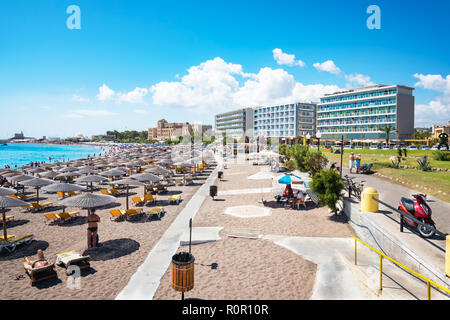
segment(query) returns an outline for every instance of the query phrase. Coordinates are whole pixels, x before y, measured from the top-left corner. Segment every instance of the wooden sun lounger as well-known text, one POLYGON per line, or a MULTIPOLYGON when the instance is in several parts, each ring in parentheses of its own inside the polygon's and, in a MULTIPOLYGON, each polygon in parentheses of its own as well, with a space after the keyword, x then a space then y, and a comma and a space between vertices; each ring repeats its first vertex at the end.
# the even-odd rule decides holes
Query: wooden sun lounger
POLYGON ((33 212, 41 211, 42 210, 49 207, 53 206, 53 204, 52 202, 36 203, 32 202, 30 207, 25 207, 28 211, 33 212))
POLYGON ((67 269, 72 265, 74 265, 78 266, 80 270, 84 270, 85 269, 90 268, 90 256, 83 256, 76 258, 71 259, 65 263, 62 259, 58 259, 58 257, 61 257, 62 255, 71 254, 76 254, 80 256, 76 251, 73 250, 65 252, 56 255, 57 257, 57 265, 63 267, 67 269))
POLYGON ((31 234, 25 234, 19 237, 15 237, 15 235, 12 235, 8 236, 8 240, 6 242, 1 236, 0 239, 0 251, 4 249, 5 249, 10 253, 14 251, 18 245, 23 244, 30 244, 33 240, 35 235, 31 234))
MULTIPOLYGON (((6 223, 10 222, 10 221, 14 220, 14 216, 12 215, 8 215, 10 216, 5 216, 5 224, 6 223)), ((3 223, 4 221, 3 222, 3 217, 0 217, 0 223, 3 223)))
POLYGON ((45 280, 49 279, 58 278, 57 275, 56 271, 54 269, 55 265, 54 264, 50 264, 39 268, 35 268, 31 270, 29 270, 25 268, 26 262, 23 263, 24 269, 27 274, 30 278, 32 287, 35 283, 45 280))

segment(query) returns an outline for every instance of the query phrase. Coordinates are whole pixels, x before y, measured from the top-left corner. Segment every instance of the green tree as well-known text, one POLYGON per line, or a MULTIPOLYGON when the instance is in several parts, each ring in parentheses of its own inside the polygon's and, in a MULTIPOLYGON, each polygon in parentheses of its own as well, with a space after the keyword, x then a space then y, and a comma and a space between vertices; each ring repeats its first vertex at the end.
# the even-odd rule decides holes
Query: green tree
POLYGON ((306 164, 310 175, 313 176, 317 173, 318 173, 324 169, 328 162, 328 158, 325 156, 319 151, 310 151, 307 153, 306 160, 306 164))
POLYGON ((390 125, 385 125, 382 129, 383 133, 384 131, 386 141, 386 145, 389 146, 390 133, 395 131, 394 127, 393 127, 390 125))
POLYGON ((329 207, 332 212, 336 214, 338 210, 336 206, 337 202, 338 201, 345 186, 341 179, 340 174, 333 170, 329 170, 327 171, 322 171, 314 175, 310 184, 311 189, 313 193, 317 195, 321 204, 329 207))
POLYGON ((308 170, 307 158, 308 154, 308 149, 306 146, 302 146, 302 145, 297 144, 288 149, 288 155, 295 163, 297 169, 302 172, 307 172, 308 170))

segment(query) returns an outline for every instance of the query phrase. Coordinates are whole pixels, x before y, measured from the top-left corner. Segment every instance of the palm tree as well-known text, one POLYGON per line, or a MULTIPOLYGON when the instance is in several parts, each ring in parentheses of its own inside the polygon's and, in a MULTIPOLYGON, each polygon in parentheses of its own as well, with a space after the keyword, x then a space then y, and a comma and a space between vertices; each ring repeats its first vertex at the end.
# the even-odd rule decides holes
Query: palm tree
POLYGON ((393 127, 390 125, 385 125, 382 129, 382 130, 385 134, 386 138, 386 145, 389 146, 389 139, 390 133, 395 131, 394 127, 393 127))

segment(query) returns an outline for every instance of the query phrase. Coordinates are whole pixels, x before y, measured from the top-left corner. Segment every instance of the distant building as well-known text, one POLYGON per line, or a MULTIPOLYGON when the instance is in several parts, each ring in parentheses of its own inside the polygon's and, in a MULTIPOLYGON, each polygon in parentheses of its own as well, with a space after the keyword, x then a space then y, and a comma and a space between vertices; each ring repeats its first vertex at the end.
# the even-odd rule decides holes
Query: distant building
POLYGON ((253 128, 254 112, 253 108, 245 108, 223 113, 215 115, 215 130, 221 133, 226 133, 227 136, 240 137, 244 136, 246 133, 249 137, 253 136, 252 130, 253 128))
POLYGON ((447 133, 450 137, 450 121, 448 121, 447 124, 441 125, 434 125, 432 126, 432 130, 433 138, 439 138, 439 135, 443 133, 447 133))
POLYGON ((254 137, 277 138, 295 138, 299 136, 305 136, 309 134, 314 137, 315 133, 316 104, 310 103, 297 102, 297 103, 273 106, 261 107, 254 108, 254 137))
POLYGON ((14 140, 18 141, 21 140, 25 141, 26 139, 26 141, 31 140, 37 140, 33 137, 25 137, 23 133, 23 131, 19 132, 21 133, 15 133, 13 138, 8 139, 10 140, 14 140))
POLYGON ((414 131, 414 97, 412 94, 414 88, 398 85, 375 85, 373 86, 358 88, 326 95, 320 99, 317 110, 317 131, 322 133, 322 139, 339 139, 343 136, 346 139, 382 139, 386 137, 383 130, 384 126, 390 126, 394 129, 389 137, 393 138, 404 139, 410 138, 414 131))
POLYGON ((208 130, 212 129, 212 125, 190 124, 188 122, 184 123, 169 123, 164 119, 160 119, 162 120, 157 121, 157 128, 148 128, 148 140, 174 140, 181 136, 189 135, 198 131, 205 132, 208 130))

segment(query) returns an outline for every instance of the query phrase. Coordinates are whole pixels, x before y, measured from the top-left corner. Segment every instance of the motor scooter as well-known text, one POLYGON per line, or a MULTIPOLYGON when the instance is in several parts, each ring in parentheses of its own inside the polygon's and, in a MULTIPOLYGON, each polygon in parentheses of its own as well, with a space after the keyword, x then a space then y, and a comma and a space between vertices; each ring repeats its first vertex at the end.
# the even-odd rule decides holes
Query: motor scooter
MULTIPOLYGON (((414 200, 403 197, 400 200, 398 209, 420 221, 429 225, 435 228, 435 223, 431 218, 432 210, 428 205, 426 201, 426 194, 413 194, 414 200)), ((403 221, 410 226, 417 229, 420 235, 425 238, 431 238, 435 233, 435 231, 427 228, 408 218, 404 216, 402 216, 403 221)))

